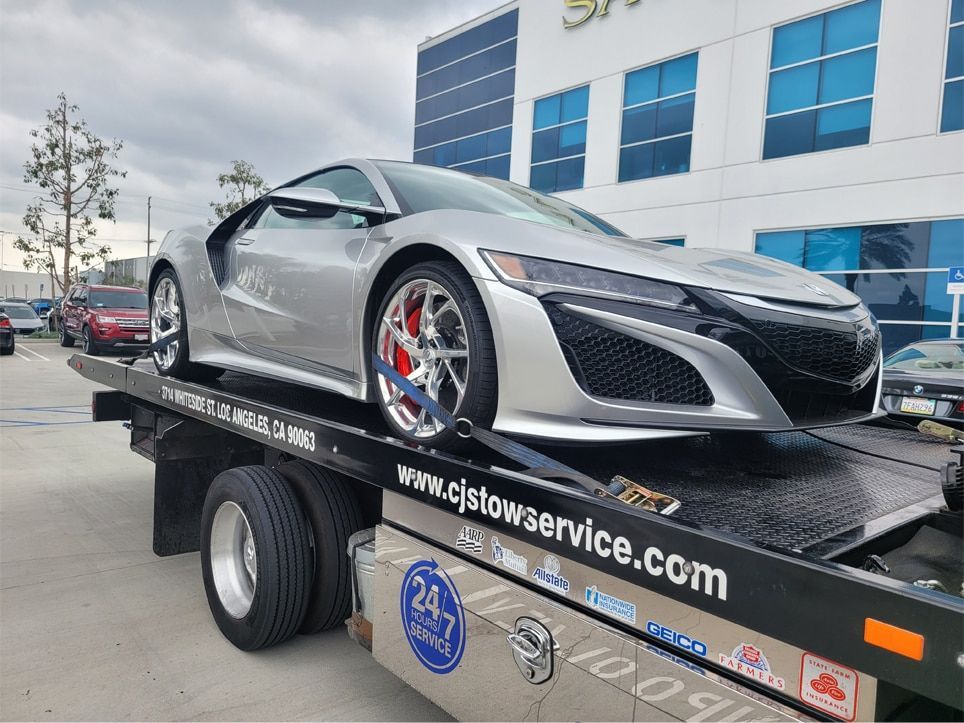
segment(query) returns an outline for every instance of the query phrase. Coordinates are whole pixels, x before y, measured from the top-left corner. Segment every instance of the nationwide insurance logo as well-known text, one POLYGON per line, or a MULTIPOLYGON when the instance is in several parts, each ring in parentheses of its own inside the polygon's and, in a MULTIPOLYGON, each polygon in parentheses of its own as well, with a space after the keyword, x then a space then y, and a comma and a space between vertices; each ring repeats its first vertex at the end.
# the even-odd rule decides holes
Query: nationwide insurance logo
POLYGON ((636 619, 636 605, 632 603, 601 591, 594 585, 585 589, 585 600, 590 607, 635 625, 636 619))

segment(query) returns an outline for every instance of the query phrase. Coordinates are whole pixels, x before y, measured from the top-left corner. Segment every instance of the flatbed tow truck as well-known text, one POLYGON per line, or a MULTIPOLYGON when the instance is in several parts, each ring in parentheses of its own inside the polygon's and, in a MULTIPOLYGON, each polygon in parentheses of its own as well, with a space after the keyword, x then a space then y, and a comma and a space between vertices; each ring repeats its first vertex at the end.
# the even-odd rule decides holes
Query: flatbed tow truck
POLYGON ((668 516, 536 476, 480 446, 470 459, 411 446, 389 436, 376 408, 312 389, 231 373, 207 385, 158 376, 147 360, 128 364, 76 354, 67 361, 76 372, 108 388, 93 394, 94 421, 123 420, 130 428, 132 449, 155 463, 153 548, 159 556, 202 550, 202 568, 214 617, 229 640, 248 650, 282 640, 299 628, 316 630, 342 623, 388 669, 458 719, 551 720, 961 720, 964 701, 964 617, 960 461, 948 444, 910 431, 851 426, 778 434, 715 435, 623 446, 545 447, 545 452, 604 484, 617 473, 681 501, 668 516), (211 512, 211 495, 246 513, 227 536, 211 512), (260 618, 240 632, 244 614, 224 607, 247 591, 260 618), (225 551, 233 542, 241 551, 250 578, 225 551), (271 504, 250 504, 250 488, 271 504), (290 530, 306 529, 307 547, 290 530))

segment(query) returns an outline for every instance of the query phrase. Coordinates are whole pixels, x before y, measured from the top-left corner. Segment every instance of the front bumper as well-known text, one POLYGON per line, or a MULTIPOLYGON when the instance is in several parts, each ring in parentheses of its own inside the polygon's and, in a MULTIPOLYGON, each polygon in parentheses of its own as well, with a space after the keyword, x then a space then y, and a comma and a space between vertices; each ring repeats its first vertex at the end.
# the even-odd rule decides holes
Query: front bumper
MULTIPOLYGON (((517 435, 572 441, 627 441, 725 430, 778 431, 856 422, 878 416, 881 355, 878 348, 858 383, 842 384, 791 368, 750 330, 732 320, 704 316, 680 322, 684 315, 654 310, 640 305, 578 296, 555 295, 538 299, 494 281, 476 280, 490 311, 499 369, 499 403, 494 428, 517 435), (644 375, 636 364, 625 364, 604 397, 593 392, 599 388, 580 376, 571 346, 561 341, 558 314, 640 345, 629 355, 649 354, 650 366, 644 375), (646 400, 612 398, 615 389, 642 381, 646 400)), ((615 365, 613 349, 600 342, 598 356, 600 365, 615 365)), ((741 307, 736 303, 723 300, 728 306, 741 307)))
POLYGON ((104 324, 98 323, 91 326, 94 340, 98 347, 106 349, 114 348, 119 349, 143 349, 149 345, 149 327, 145 322, 142 327, 139 323, 136 327, 122 326, 118 324, 104 324))

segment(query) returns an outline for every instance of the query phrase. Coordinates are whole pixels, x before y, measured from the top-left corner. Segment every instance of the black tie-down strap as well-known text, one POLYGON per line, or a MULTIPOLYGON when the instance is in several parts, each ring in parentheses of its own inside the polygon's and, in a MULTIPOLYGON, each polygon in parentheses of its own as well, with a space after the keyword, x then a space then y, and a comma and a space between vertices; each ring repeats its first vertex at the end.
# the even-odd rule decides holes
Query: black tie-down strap
POLYGON ((617 499, 627 504, 662 514, 670 514, 680 506, 679 500, 644 487, 624 477, 617 475, 606 485, 540 452, 492 431, 474 425, 470 420, 463 418, 456 419, 451 413, 417 387, 408 379, 373 353, 372 360, 374 370, 400 389, 431 416, 447 428, 464 438, 472 438, 526 468, 525 473, 541 479, 572 482, 594 495, 617 499))
POLYGON ((149 358, 154 352, 165 348, 177 340, 177 335, 171 333, 168 337, 163 337, 152 343, 139 355, 134 357, 124 357, 117 360, 119 363, 131 366, 136 362, 140 360, 149 358))

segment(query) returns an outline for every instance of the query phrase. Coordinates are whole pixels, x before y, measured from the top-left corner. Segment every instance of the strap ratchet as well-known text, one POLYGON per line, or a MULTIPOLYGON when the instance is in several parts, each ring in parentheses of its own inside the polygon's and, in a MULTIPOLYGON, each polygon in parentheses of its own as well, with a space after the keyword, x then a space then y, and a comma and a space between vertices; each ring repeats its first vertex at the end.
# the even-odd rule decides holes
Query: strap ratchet
POLYGON ((431 416, 461 437, 474 439, 493 450, 526 467, 526 473, 537 478, 573 482, 591 494, 615 500, 652 512, 667 515, 679 508, 680 501, 667 495, 648 489, 620 475, 614 476, 608 485, 604 485, 571 467, 529 447, 494 432, 475 425, 466 418, 456 418, 436 401, 429 397, 409 380, 374 353, 372 359, 373 369, 400 389, 431 416))

